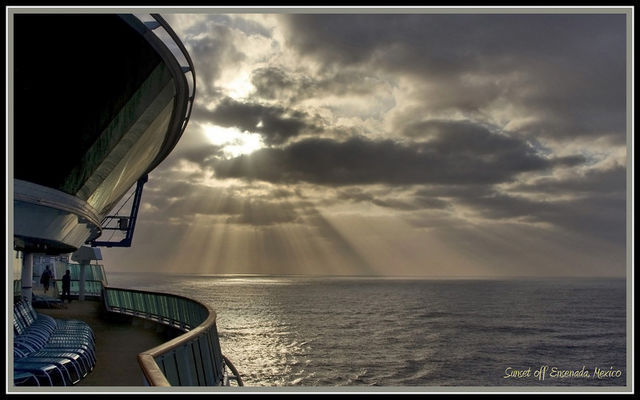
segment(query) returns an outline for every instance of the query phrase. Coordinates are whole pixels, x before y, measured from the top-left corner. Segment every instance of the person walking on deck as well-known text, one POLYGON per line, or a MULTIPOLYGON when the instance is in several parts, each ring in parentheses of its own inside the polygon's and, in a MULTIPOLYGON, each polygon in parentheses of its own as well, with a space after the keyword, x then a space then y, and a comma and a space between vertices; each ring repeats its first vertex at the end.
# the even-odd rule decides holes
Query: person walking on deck
POLYGON ((71 278, 69 269, 67 269, 65 274, 62 278, 62 291, 61 298, 64 303, 65 295, 68 300, 69 304, 71 302, 70 289, 71 278))
POLYGON ((42 274, 40 279, 40 283, 42 284, 44 289, 44 293, 46 294, 49 288, 50 282, 52 277, 52 273, 48 265, 47 265, 45 270, 42 274))

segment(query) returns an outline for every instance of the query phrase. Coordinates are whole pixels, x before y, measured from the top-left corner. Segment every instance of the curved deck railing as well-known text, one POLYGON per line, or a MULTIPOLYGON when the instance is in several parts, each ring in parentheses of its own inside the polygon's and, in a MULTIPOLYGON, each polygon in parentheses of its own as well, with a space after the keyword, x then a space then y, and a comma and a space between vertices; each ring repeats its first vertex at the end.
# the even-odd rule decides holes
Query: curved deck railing
POLYGON ((230 380, 235 380, 239 386, 244 385, 232 362, 222 355, 216 325, 216 314, 213 309, 195 300, 176 295, 128 289, 104 287, 104 302, 108 311, 142 318, 177 328, 185 333, 168 342, 139 354, 138 360, 143 372, 146 383, 151 386, 211 386, 230 385, 230 380), (229 368, 232 374, 226 372, 225 367, 229 368))
MULTIPOLYGON (((101 298, 107 311, 136 317, 166 325, 185 333, 161 345, 138 354, 138 360, 146 383, 151 386, 230 386, 232 380, 239 386, 243 386, 242 379, 231 361, 222 354, 216 324, 216 312, 209 306, 187 297, 170 294, 111 287, 107 285, 103 267, 99 265, 92 265, 85 271, 87 279, 84 285, 84 295, 96 298, 101 298)), ((70 270, 72 278, 70 294, 76 297, 79 293, 79 282, 80 266, 76 264, 61 265, 60 270, 70 270)), ((62 293, 61 280, 57 279, 54 283, 54 292, 62 293)), ((21 280, 14 280, 14 293, 20 293, 21 280)))

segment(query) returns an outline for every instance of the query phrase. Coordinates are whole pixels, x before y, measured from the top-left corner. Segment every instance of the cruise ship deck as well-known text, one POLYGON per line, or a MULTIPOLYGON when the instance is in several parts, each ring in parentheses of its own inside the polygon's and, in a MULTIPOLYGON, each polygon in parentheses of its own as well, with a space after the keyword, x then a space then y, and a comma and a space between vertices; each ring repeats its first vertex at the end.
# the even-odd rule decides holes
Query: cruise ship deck
MULTIPOLYGON (((137 359, 137 354, 167 342, 173 337, 167 332, 167 328, 156 323, 132 317, 123 317, 118 319, 106 316, 102 308, 101 302, 97 300, 74 300, 70 303, 64 303, 61 307, 43 308, 35 308, 38 312, 62 320, 70 319, 84 321, 92 328, 96 338, 96 364, 92 372, 74 386, 109 387, 145 386, 143 375, 137 359)), ((34 288, 34 294, 39 295, 44 295, 43 291, 34 288)))
MULTIPOLYGON (((36 312, 60 321, 69 320, 83 321, 93 330, 95 354, 92 371, 73 384, 77 386, 105 387, 184 386, 231 386, 231 380, 242 386, 242 380, 234 366, 221 352, 216 326, 216 314, 213 309, 193 299, 170 294, 112 287, 106 285, 106 281, 86 280, 84 300, 79 300, 83 291, 77 291, 77 281, 72 281, 71 302, 60 301, 61 285, 58 279, 47 294, 43 293, 43 285, 34 285, 33 307, 36 312)), ((104 273, 101 265, 91 265, 87 274, 93 277, 104 273)), ((79 264, 66 264, 61 266, 77 273, 79 264)))

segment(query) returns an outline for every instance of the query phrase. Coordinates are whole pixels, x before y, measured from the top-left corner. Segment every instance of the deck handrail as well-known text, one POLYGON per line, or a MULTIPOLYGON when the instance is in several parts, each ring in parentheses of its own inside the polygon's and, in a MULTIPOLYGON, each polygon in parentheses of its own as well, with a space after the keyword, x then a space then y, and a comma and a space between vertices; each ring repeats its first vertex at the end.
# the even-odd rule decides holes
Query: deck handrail
MULTIPOLYGON (((90 279, 86 279, 85 282, 85 296, 95 296, 99 297, 102 296, 102 290, 104 287, 104 282, 100 280, 90 279)), ((80 289, 79 290, 80 281, 71 279, 70 284, 71 282, 70 293, 71 295, 75 296, 79 295, 80 289)), ((54 293, 61 294, 62 292, 62 278, 59 278, 52 282, 52 285, 54 289, 54 293)))
POLYGON ((152 386, 197 386, 222 385, 228 383, 228 379, 235 380, 239 386, 243 385, 242 379, 233 365, 221 352, 216 325, 216 313, 212 308, 196 300, 178 295, 104 286, 103 298, 108 311, 139 317, 174 327, 185 333, 167 342, 138 354, 138 360, 147 383, 152 386), (118 304, 109 304, 115 297, 122 294, 131 296, 138 294, 137 301, 132 296, 129 303, 125 308, 118 304), (164 305, 166 311, 173 307, 176 318, 156 312, 150 312, 150 307, 159 310, 164 305), (233 375, 227 375, 225 367, 229 368, 233 375), (150 301, 157 301, 154 305, 147 304, 150 301), (175 301, 172 307, 168 306, 170 301, 175 301), (185 308, 180 308, 178 301, 180 301, 185 308), (145 306, 138 307, 142 301, 145 306))
MULTIPOLYGON (((243 386, 242 378, 233 364, 221 351, 216 324, 216 312, 209 306, 199 301, 179 295, 108 286, 105 280, 87 279, 85 283, 88 290, 85 294, 102 298, 106 311, 136 317, 166 325, 185 333, 167 342, 138 354, 138 361, 147 384, 151 386, 208 386, 229 385, 232 380, 239 386, 243 386)), ((55 289, 62 283, 59 278, 54 284, 55 289)), ((80 281, 71 279, 72 288, 80 281)), ((19 285, 20 280, 14 280, 14 286, 19 285)), ((74 264, 67 264, 66 268, 74 267, 74 264)))

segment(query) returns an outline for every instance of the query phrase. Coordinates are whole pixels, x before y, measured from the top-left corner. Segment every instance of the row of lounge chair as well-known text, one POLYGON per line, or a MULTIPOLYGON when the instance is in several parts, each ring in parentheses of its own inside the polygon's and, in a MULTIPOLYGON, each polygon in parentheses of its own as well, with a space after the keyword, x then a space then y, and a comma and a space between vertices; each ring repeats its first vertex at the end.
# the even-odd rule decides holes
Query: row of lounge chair
POLYGON ((75 320, 61 320, 36 312, 29 301, 20 301, 14 305, 14 386, 69 386, 77 383, 91 371, 96 364, 95 349, 95 338, 92 330, 86 322, 75 320))

